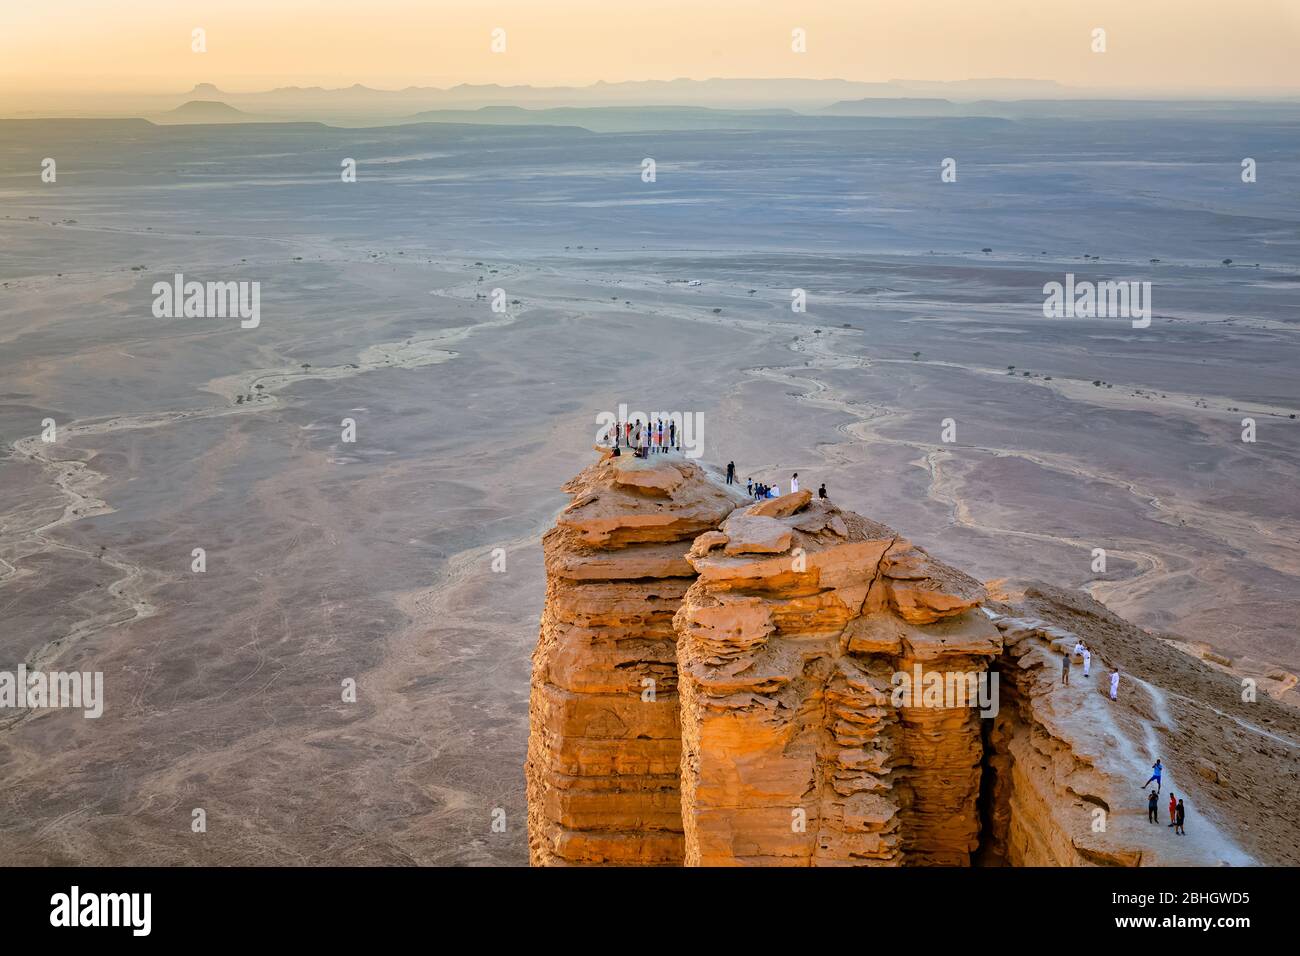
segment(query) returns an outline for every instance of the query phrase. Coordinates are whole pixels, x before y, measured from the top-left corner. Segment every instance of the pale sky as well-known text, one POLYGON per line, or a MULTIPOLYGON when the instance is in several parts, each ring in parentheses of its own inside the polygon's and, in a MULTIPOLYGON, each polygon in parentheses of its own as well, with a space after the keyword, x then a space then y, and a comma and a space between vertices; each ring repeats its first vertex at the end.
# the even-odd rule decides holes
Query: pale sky
POLYGON ((1070 85, 1179 92, 1272 88, 1300 89, 1300 0, 592 0, 0 0, 0 91, 173 92, 207 81, 237 93, 285 85, 445 86, 459 82, 545 85, 685 77, 832 77, 865 81, 1008 77, 1056 80, 1070 85), (489 35, 497 26, 506 30, 506 53, 492 54, 489 35), (791 30, 807 30, 807 53, 791 52, 791 30), (191 30, 206 30, 207 53, 191 52, 191 30), (1091 32, 1106 29, 1107 52, 1091 52, 1091 32))

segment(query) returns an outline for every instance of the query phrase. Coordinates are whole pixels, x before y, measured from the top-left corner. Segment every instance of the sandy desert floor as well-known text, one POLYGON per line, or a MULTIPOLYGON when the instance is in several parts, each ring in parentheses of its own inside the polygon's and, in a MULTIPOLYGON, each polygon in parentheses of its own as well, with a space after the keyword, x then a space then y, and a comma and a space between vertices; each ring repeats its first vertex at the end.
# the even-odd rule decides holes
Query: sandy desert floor
POLYGON ((104 672, 106 713, 0 711, 0 859, 14 863, 526 863, 523 784, 529 661, 544 590, 539 539, 565 500, 558 487, 589 461, 600 411, 700 413, 707 461, 736 461, 741 477, 827 486, 836 503, 883 521, 976 577, 1034 577, 1088 592, 1136 623, 1278 678, 1300 670, 1300 426, 1297 183, 1282 170, 1246 194, 1217 157, 1295 148, 1300 129, 1093 129, 1053 123, 991 133, 976 120, 814 138, 776 133, 590 134, 580 130, 223 128, 10 123, 0 162, 0 608, 0 664, 104 672), (1042 285, 1066 274, 1152 280, 1156 315, 1146 331, 1119 319, 1044 319, 1042 285), (262 325, 242 330, 235 319, 154 319, 151 285, 173 275, 262 283, 262 325), (941 192, 931 156, 965 156, 961 194, 941 192), (60 156, 57 185, 33 175, 43 155, 60 156), (359 183, 338 183, 339 156, 359 158, 359 183), (661 157, 658 184, 639 181, 643 155, 661 157), (791 312, 791 289, 807 289, 808 312, 791 312), (1257 420, 1257 442, 1240 441, 1245 416, 1257 420), (207 811, 207 833, 191 832, 193 809, 207 811), (192 549, 206 550, 207 571, 191 572, 192 549), (1107 571, 1092 572, 1093 548, 1107 550, 1107 571), (505 313, 489 308, 493 288, 507 292, 505 313), (57 441, 40 440, 45 417, 58 423, 57 441), (343 419, 356 421, 356 442, 342 441, 343 419))

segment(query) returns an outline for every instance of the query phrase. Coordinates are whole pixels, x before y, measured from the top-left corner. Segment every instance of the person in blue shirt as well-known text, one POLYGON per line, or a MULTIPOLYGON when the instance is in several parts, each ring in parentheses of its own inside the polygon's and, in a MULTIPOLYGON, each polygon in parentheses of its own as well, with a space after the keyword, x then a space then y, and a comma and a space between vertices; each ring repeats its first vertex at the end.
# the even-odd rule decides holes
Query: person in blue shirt
POLYGON ((1158 758, 1152 768, 1153 772, 1151 777, 1142 786, 1143 789, 1153 781, 1157 784, 1157 792, 1160 790, 1161 784, 1162 764, 1158 758))

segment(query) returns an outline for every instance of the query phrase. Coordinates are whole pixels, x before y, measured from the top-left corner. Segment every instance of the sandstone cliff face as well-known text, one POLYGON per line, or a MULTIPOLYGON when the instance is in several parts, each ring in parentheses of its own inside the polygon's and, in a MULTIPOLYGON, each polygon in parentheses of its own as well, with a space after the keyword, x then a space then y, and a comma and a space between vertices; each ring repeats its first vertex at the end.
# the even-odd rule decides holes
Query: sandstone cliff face
POLYGON ((987 605, 1003 638, 1001 707, 986 736, 984 862, 1017 865, 1295 865, 1300 859, 1295 822, 1300 803, 1300 713, 1261 694, 1257 700, 1244 700, 1242 682, 1126 621, 1082 593, 1034 582, 1022 584, 987 605), (1164 785, 1159 799, 1160 825, 1146 823, 1144 791, 1138 788, 1156 756, 1165 764, 1164 785), (1069 686, 1061 685, 1060 657, 1082 638, 1092 650, 1092 675, 1086 679, 1076 657, 1069 686), (1166 825, 1169 792, 1185 800, 1190 821, 1187 839, 1173 839, 1166 825), (1108 673, 1113 667, 1122 671, 1118 702, 1108 699, 1108 673))
POLYGON ((682 794, 687 865, 781 864, 786 865, 966 864, 979 839, 978 797, 983 753, 978 717, 972 708, 892 706, 894 673, 983 671, 1000 647, 997 630, 976 608, 984 593, 979 583, 937 563, 891 530, 802 493, 736 510, 715 533, 703 534, 687 557, 699 573, 676 617, 683 742, 682 794))
POLYGON ((1224 782, 1241 767, 1193 767, 1178 719, 1223 739, 1217 753, 1276 753, 1266 775, 1250 782, 1284 804, 1297 791, 1295 745, 1278 732, 1293 726, 1275 701, 1262 705, 1269 730, 1254 725, 1255 711, 1232 707, 1232 681, 1131 626, 1080 595, 1030 589, 1026 605, 988 600, 981 584, 935 560, 888 528, 803 493, 755 503, 691 462, 663 455, 646 460, 604 457, 564 487, 573 499, 544 541, 549 586, 534 663, 527 770, 530 843, 533 864, 732 865, 1197 865, 1253 861, 1208 820, 1198 820, 1199 839, 1177 842, 1146 822, 1145 793, 1133 785, 1158 754, 1181 797, 1208 780, 1205 803, 1227 817, 1250 816, 1254 843, 1272 853, 1267 823, 1224 782), (1061 685, 1060 659, 1083 636, 1094 650, 1092 677, 1061 685), (1111 664, 1125 668, 1123 701, 1111 703, 1101 685, 1111 664), (1166 696, 1129 671, 1149 673, 1182 692, 1166 696), (975 692, 997 689, 990 717, 975 692), (900 696, 902 674, 919 683, 911 696, 900 696))
POLYGON ((533 667, 527 773, 531 861, 536 865, 579 864, 681 864, 684 855, 679 790, 680 740, 673 617, 696 572, 683 556, 698 533, 717 526, 741 498, 710 481, 696 465, 680 459, 603 458, 564 486, 573 499, 544 540, 548 591, 533 667))

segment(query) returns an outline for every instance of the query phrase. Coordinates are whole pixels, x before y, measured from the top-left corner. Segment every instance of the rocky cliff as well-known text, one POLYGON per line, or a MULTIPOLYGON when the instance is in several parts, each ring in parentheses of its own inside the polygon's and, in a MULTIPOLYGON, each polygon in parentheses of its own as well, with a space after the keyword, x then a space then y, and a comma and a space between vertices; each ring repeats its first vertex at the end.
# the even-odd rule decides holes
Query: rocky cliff
POLYGON ((968 863, 980 831, 977 806, 983 751, 977 711, 967 707, 918 706, 893 706, 893 674, 985 672, 1000 646, 998 630, 976 608, 984 594, 978 582, 937 563, 888 528, 819 501, 806 491, 738 509, 715 531, 701 536, 687 558, 699 573, 676 617, 683 750, 682 796, 688 865, 968 863))
POLYGON ((697 465, 679 458, 605 457, 564 486, 573 499, 543 541, 548 581, 545 610, 533 663, 527 776, 531 857, 534 864, 680 864, 684 856, 679 784, 680 736, 674 616, 696 572, 684 557, 696 535, 716 527, 744 498, 709 480, 697 465))
MULTIPOLYGON (((530 844, 534 864, 749 865, 1146 865, 1162 863, 1244 863, 1286 855, 1286 841, 1255 840, 1250 852, 1206 818, 1197 841, 1181 841, 1146 822, 1144 772, 1157 754, 1178 765, 1165 778, 1189 796, 1210 778, 1175 743, 1179 725, 1163 692, 1137 675, 1173 661, 1203 694, 1237 695, 1231 682, 1080 596, 1034 589, 989 600, 981 583, 935 560, 889 528, 802 493, 756 503, 691 462, 670 455, 646 460, 605 455, 566 486, 573 499, 544 540, 549 587, 534 664, 528 765, 530 844), (1095 649, 1091 674, 1060 683, 1061 658, 1084 636, 1095 649), (1110 666, 1125 670, 1125 695, 1115 703, 1102 693, 1110 666)), ((1213 705, 1196 717, 1230 734, 1247 727, 1248 746, 1271 748, 1283 784, 1296 781, 1298 724, 1285 723, 1286 707, 1266 703, 1267 730, 1213 705)), ((1199 805, 1219 819, 1237 812, 1219 787, 1199 805)))

